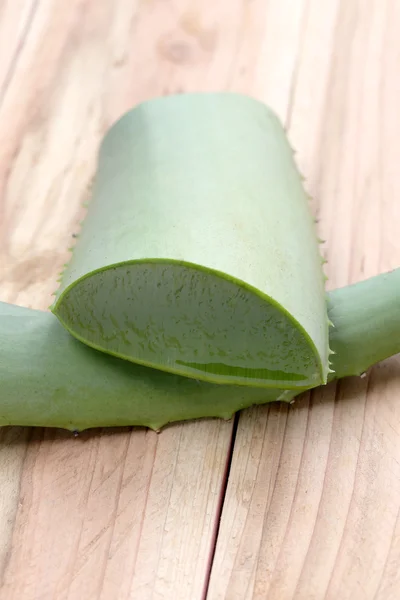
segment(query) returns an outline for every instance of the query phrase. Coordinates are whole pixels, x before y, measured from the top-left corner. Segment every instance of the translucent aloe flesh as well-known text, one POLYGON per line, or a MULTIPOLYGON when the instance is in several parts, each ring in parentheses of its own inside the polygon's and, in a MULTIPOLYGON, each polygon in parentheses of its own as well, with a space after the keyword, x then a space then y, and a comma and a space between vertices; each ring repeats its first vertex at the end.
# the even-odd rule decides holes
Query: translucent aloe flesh
POLYGON ((54 426, 77 430, 98 426, 143 425, 157 429, 172 421, 214 416, 226 418, 246 406, 277 400, 290 401, 300 392, 326 383, 329 378, 358 374, 376 362, 400 351, 400 321, 397 309, 400 287, 400 274, 396 271, 326 295, 321 261, 312 215, 284 130, 270 109, 247 97, 231 94, 192 94, 153 100, 134 109, 113 126, 102 144, 94 193, 76 246, 63 275, 50 313, 0 303, 0 424, 54 426))

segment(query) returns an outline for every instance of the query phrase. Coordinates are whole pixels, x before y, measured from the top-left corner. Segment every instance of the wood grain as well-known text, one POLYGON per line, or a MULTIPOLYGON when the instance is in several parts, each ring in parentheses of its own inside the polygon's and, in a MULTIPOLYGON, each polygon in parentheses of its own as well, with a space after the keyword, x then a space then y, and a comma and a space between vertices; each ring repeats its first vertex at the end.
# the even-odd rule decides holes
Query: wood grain
MULTIPOLYGON (((366 378, 349 380, 306 395, 291 407, 272 405, 245 411, 238 420, 237 432, 231 422, 209 420, 170 426, 159 435, 138 429, 96 431, 74 438, 62 431, 5 427, 0 434, 0 600, 12 600, 235 599, 302 600, 391 600, 400 597, 400 523, 400 362, 396 357, 373 369, 366 378)), ((0 300, 46 309, 73 235, 84 214, 82 202, 89 196, 99 142, 106 129, 129 107, 152 96, 188 91, 234 90, 247 93, 270 104, 285 123, 327 244, 329 287, 336 287, 400 265, 399 225, 400 81, 398 77, 400 6, 396 0, 214 0, 210 3, 196 0, 2 0, 0 7, 0 300)))
MULTIPOLYGON (((240 417, 208 594, 209 599, 328 600, 342 599, 371 600, 395 600, 400 594, 399 560, 400 556, 400 404, 400 361, 396 357, 372 369, 366 378, 353 378, 307 395, 288 409, 274 405, 244 412, 240 417)), ((304 14, 303 41, 297 53, 298 66, 293 85, 292 101, 287 114, 288 131, 313 201, 328 259, 329 286, 334 288, 395 267, 400 263, 399 210, 400 180, 396 166, 400 150, 399 84, 397 74, 400 46, 396 32, 400 22, 400 8, 397 2, 310 2, 304 14)))
POLYGON ((196 422, 185 426, 167 428, 161 436, 143 429, 130 432, 108 430, 102 434, 84 433, 76 440, 69 434, 37 430, 32 433, 19 482, 19 506, 12 533, 12 543, 3 574, 1 596, 8 599, 59 598, 138 598, 169 597, 190 598, 201 597, 216 524, 215 515, 219 508, 227 454, 226 440, 227 423, 213 424, 196 422))
MULTIPOLYGON (((201 598, 204 594, 219 514, 233 427, 231 422, 209 421, 169 427, 160 435, 143 431, 95 432, 74 438, 63 432, 2 430, 0 464, 2 486, 0 598, 4 599, 40 600, 94 598, 201 598)), ((0 32, 6 32, 11 44, 1 58, 2 89, 0 115, 1 265, 1 300, 42 308, 49 306, 57 275, 66 259, 71 237, 84 213, 81 205, 89 193, 99 143, 107 127, 126 110, 144 98, 167 93, 170 79, 183 88, 192 71, 184 49, 189 48, 199 69, 207 63, 213 51, 201 48, 195 32, 179 42, 180 20, 185 14, 184 8, 170 4, 103 1, 40 1, 2 4, 0 32)), ((193 29, 197 22, 193 15, 189 21, 193 29)))

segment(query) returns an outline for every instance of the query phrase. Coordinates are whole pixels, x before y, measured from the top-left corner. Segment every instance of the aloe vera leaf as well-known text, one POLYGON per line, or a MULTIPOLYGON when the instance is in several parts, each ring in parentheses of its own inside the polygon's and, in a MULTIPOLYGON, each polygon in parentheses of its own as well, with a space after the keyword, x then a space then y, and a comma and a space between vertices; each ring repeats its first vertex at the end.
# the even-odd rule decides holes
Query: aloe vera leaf
POLYGON ((57 427, 79 431, 89 428, 107 426, 140 425, 158 429, 170 422, 205 417, 217 417, 228 418, 236 411, 251 405, 276 399, 284 391, 232 385, 217 385, 156 370, 113 357, 82 344, 66 331, 51 313, 0 303, 0 425, 15 425, 57 427))
POLYGON ((400 268, 390 272, 378 275, 361 282, 335 290, 329 293, 327 301, 329 315, 335 327, 330 330, 330 343, 333 354, 331 358, 335 379, 355 375, 360 375, 373 365, 387 358, 400 352, 400 268))
POLYGON ((285 132, 276 116, 264 105, 243 95, 227 94, 188 94, 152 100, 133 109, 111 128, 102 144, 93 198, 70 262, 65 271, 52 310, 64 326, 78 339, 99 350, 150 367, 214 383, 299 390, 326 382, 328 371, 328 328, 323 275, 313 220, 285 132))
MULTIPOLYGON (((19 425, 59 427, 78 431, 94 427, 128 425, 140 425, 158 429, 170 422, 206 417, 228 418, 237 411, 249 406, 279 400, 289 402, 303 390, 266 389, 233 385, 217 385, 156 370, 113 357, 88 347, 78 341, 66 331, 51 313, 0 303, 0 425, 19 425)), ((335 373, 330 375, 330 379, 361 374, 377 362, 400 352, 400 269, 356 284, 335 290, 327 295, 329 314, 334 326, 330 330, 331 345, 333 350, 332 363, 335 373)))
MULTIPOLYGON (((159 371, 116 358, 90 348, 74 339, 50 313, 0 303, 0 424, 51 426, 80 430, 92 427, 122 425, 142 425, 157 429, 169 422, 210 416, 227 418, 237 411, 251 405, 278 400, 291 401, 301 390, 266 389, 232 385, 216 385, 159 371)), ((332 363, 335 372, 331 379, 361 374, 374 364, 400 351, 400 312, 398 308, 400 293, 400 269, 362 282, 330 292, 327 296, 330 317, 335 325, 330 330, 331 345, 333 350, 332 363)))

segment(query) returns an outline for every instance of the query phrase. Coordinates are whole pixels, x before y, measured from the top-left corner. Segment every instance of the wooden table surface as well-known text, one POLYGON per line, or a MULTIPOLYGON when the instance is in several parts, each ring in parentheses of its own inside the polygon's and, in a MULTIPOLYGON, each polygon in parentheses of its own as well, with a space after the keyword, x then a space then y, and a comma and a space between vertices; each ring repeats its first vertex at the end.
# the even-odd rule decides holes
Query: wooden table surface
MULTIPOLYGON (((60 430, 9 428, 0 429, 0 600, 251 600, 398 600, 400 594, 400 360, 395 357, 372 369, 365 378, 353 378, 304 396, 291 407, 275 404, 245 411, 233 421, 206 420, 169 426, 159 434, 137 429, 92 431, 76 438, 60 430)), ((285 123, 317 215, 328 263, 329 287, 336 287, 400 266, 400 1, 386 0, 0 0, 0 300, 37 308, 47 308, 74 232, 84 213, 81 205, 90 192, 99 143, 106 129, 124 112, 143 99, 177 92, 230 90, 247 93, 270 104, 285 123)))

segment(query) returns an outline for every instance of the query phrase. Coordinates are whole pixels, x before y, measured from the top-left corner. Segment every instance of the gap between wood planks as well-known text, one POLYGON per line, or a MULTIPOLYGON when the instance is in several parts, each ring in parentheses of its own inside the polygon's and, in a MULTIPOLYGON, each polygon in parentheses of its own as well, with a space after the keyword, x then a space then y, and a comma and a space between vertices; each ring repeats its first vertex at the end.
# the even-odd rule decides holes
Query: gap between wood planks
POLYGON ((215 528, 212 540, 212 544, 210 548, 209 559, 205 572, 204 587, 201 600, 207 600, 212 570, 218 541, 221 519, 224 508, 226 495, 228 486, 232 463, 238 426, 240 416, 240 412, 236 412, 234 416, 230 443, 227 455, 226 465, 221 487, 220 499, 215 516, 215 528))

